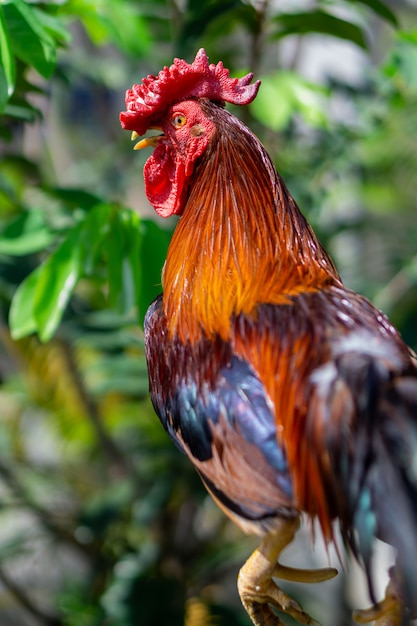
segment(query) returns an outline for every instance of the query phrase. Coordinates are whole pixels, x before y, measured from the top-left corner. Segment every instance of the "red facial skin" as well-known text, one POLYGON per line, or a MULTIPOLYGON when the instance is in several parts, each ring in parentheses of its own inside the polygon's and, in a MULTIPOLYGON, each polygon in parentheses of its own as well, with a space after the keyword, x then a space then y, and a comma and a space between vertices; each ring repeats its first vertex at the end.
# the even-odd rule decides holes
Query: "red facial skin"
POLYGON ((184 207, 185 199, 188 189, 188 181, 194 169, 196 160, 206 149, 215 130, 215 124, 204 115, 197 100, 192 99, 177 103, 168 108, 161 119, 154 122, 152 126, 161 129, 163 133, 153 153, 147 161, 144 170, 145 190, 149 201, 159 215, 165 217, 181 213, 184 207))

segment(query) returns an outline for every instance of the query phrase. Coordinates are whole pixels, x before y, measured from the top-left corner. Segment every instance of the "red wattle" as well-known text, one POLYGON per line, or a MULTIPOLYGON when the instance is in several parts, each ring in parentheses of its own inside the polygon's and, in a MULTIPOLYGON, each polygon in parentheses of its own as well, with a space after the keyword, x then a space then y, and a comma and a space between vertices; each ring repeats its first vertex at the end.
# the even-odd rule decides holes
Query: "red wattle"
POLYGON ((150 203, 160 217, 168 217, 175 214, 181 214, 183 207, 183 196, 186 190, 187 185, 185 183, 186 178, 185 171, 185 167, 183 162, 170 146, 161 143, 157 146, 152 155, 147 161, 144 168, 145 192, 150 203))

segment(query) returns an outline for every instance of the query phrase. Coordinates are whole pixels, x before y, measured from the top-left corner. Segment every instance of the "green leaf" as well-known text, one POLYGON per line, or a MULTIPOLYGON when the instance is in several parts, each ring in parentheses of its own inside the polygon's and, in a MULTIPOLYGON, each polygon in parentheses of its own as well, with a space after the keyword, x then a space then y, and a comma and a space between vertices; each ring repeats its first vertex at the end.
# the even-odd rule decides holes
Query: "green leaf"
POLYGON ((134 305, 137 310, 137 314, 142 315, 141 304, 141 298, 143 285, 142 276, 142 270, 140 257, 140 253, 143 235, 141 226, 142 222, 137 214, 132 211, 125 210, 122 215, 128 245, 124 262, 124 281, 125 303, 125 311, 129 312, 134 305))
POLYGON ((48 187, 44 189, 48 194, 63 201, 64 205, 69 205, 71 209, 76 209, 80 208, 85 210, 92 209, 94 206, 103 204, 101 198, 83 189, 56 187, 48 187))
POLYGON ((193 53, 197 41, 201 42, 202 36, 208 37, 208 41, 213 41, 212 46, 222 36, 228 35, 234 30, 239 22, 244 23, 249 32, 254 32, 258 23, 258 13, 250 3, 243 3, 239 0, 212 0, 208 2, 202 2, 198 0, 190 0, 187 4, 187 10, 184 14, 184 21, 178 34, 177 51, 180 56, 193 53))
POLYGON ((52 74, 55 68, 56 58, 56 47, 55 43, 39 19, 37 14, 33 8, 22 0, 13 0, 3 6, 5 20, 9 34, 12 49, 15 55, 26 64, 33 67, 45 78, 49 78, 52 74))
MULTIPOLYGON (((82 250, 81 260, 82 264, 82 273, 88 276, 93 273, 102 251, 103 243, 106 244, 110 227, 110 220, 113 209, 111 205, 102 203, 95 206, 89 210, 81 228, 80 237, 80 243, 82 250)), ((109 247, 105 245, 104 251, 108 253, 109 247)))
POLYGON ((33 10, 37 17, 39 22, 43 27, 45 32, 49 33, 50 35, 55 41, 67 44, 71 43, 71 34, 63 24, 61 19, 37 8, 33 6, 33 10))
POLYGON ((138 304, 140 285, 140 279, 139 256, 141 235, 139 218, 133 211, 108 204, 100 204, 89 211, 81 227, 80 238, 82 252, 81 259, 83 273, 87 275, 92 274, 96 268, 105 265, 105 274, 107 282, 109 303, 124 315, 131 312, 138 304))
POLYGON ((401 31, 398 33, 398 37, 399 41, 403 41, 410 42, 414 45, 417 45, 417 30, 415 27, 414 29, 405 31, 401 31))
POLYGON ((147 24, 137 3, 117 0, 101 0, 98 8, 96 2, 84 2, 80 0, 70 0, 63 5, 63 11, 70 14, 75 14, 82 23, 93 43, 97 46, 106 45, 110 41, 116 44, 118 48, 134 56, 143 55, 148 51, 151 40, 147 24))
POLYGON ((259 120, 261 123, 275 131, 281 130, 287 126, 293 114, 293 102, 292 91, 287 79, 288 77, 286 72, 282 72, 277 75, 261 77, 261 88, 258 93, 257 97, 251 105, 251 110, 255 118, 259 120))
POLYGON ((405 94, 416 94, 417 90, 417 29, 414 32, 400 33, 399 38, 395 46, 391 52, 383 68, 384 72, 391 80, 395 90, 405 94))
POLYGON ((0 112, 3 111, 8 100, 13 93, 15 84, 15 65, 5 21, 3 9, 0 4, 0 112))
POLYGON ((380 0, 348 0, 349 2, 362 4, 368 7, 381 18, 390 23, 395 27, 398 27, 398 20, 396 16, 390 8, 384 3, 380 0))
POLYGON ((33 122, 41 116, 40 111, 36 109, 29 104, 23 101, 18 104, 14 104, 8 103, 5 107, 4 114, 8 116, 13 117, 22 121, 33 122))
MULTIPOLYGON (((163 230, 150 220, 142 220, 130 209, 116 209, 112 206, 101 204, 91 210, 84 221, 78 224, 60 245, 18 288, 12 302, 10 321, 13 337, 17 339, 37 331, 42 341, 48 341, 56 331, 80 275, 92 273, 103 253, 106 259, 110 302, 123 314, 131 312, 135 306, 142 321, 150 302, 161 292, 161 272, 171 235, 170 231, 163 230)), ((24 231, 25 221, 16 220, 15 231, 24 231)), ((35 223, 30 227, 26 224, 28 231, 34 228, 35 223)))
POLYGON ((113 218, 109 232, 106 239, 108 290, 110 303, 123 313, 124 307, 122 301, 123 279, 123 263, 125 255, 125 245, 123 227, 120 221, 120 217, 117 211, 113 218))
POLYGON ((17 340, 37 331, 37 323, 34 316, 33 307, 35 293, 42 267, 38 266, 17 288, 13 297, 11 304, 9 316, 9 323, 12 339, 17 340))
POLYGON ((112 41, 116 43, 119 48, 134 56, 144 55, 149 48, 150 42, 150 37, 145 22, 139 13, 137 6, 127 2, 120 3, 119 0, 107 1, 106 12, 106 27, 112 41))
POLYGON ((364 34, 361 28, 357 25, 320 10, 310 11, 312 12, 288 13, 282 13, 275 17, 274 21, 278 23, 278 30, 273 37, 280 38, 294 34, 302 35, 316 33, 330 35, 345 40, 351 41, 363 49, 367 48, 364 34))
POLYGON ((43 250, 52 243, 56 236, 46 227, 43 218, 43 213, 40 211, 32 210, 32 211, 21 214, 6 226, 0 236, 0 254, 15 255, 17 256, 29 254, 43 250))
POLYGON ((35 291, 33 314, 37 324, 38 333, 42 341, 48 341, 53 335, 57 328, 80 275, 80 245, 79 240, 81 225, 77 225, 58 248, 54 252, 42 265, 35 291))
POLYGON ((288 124, 295 113, 299 113, 311 126, 320 127, 326 126, 327 120, 324 110, 322 101, 325 91, 321 88, 306 81, 295 72, 287 71, 280 72, 261 77, 261 87, 257 97, 251 105, 251 110, 253 114, 261 123, 275 131, 283 130, 288 124))
POLYGON ((140 248, 138 258, 133 257, 131 262, 135 263, 140 272, 140 290, 138 294, 138 305, 140 322, 142 323, 148 307, 153 300, 162 292, 161 275, 168 248, 172 235, 172 231, 160 227, 152 220, 142 219, 140 224, 141 234, 140 248))

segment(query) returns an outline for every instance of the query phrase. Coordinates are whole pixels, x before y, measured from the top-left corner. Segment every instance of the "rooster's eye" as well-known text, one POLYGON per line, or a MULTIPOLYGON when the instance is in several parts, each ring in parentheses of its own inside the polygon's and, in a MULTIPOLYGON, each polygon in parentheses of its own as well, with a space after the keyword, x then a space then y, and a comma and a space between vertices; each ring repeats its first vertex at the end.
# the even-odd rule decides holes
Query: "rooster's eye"
POLYGON ((171 120, 174 127, 178 129, 179 128, 183 127, 186 123, 186 117, 182 114, 177 114, 173 116, 172 120, 171 120))

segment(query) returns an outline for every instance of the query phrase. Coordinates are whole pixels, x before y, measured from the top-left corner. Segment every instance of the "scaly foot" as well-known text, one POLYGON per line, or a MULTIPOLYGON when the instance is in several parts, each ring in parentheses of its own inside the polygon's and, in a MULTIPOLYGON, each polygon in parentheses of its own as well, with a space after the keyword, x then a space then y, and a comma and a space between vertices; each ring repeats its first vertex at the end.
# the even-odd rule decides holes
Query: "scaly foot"
POLYGON ((353 616, 354 620, 361 624, 367 624, 371 622, 375 622, 375 626, 402 626, 403 622, 403 605, 396 592, 394 583, 391 578, 387 586, 384 599, 367 609, 354 611, 353 616))
POLYGON ((333 568, 327 568, 316 570, 306 570, 287 567, 277 562, 278 557, 287 545, 292 541, 299 526, 299 518, 282 521, 280 529, 266 536, 257 550, 253 553, 239 572, 238 583, 238 588, 242 603, 255 626, 280 626, 285 623, 275 614, 271 607, 292 617, 301 624, 313 626, 319 626, 317 622, 303 610, 300 604, 291 598, 274 582, 273 577, 298 582, 321 582, 333 578, 338 572, 333 568))

